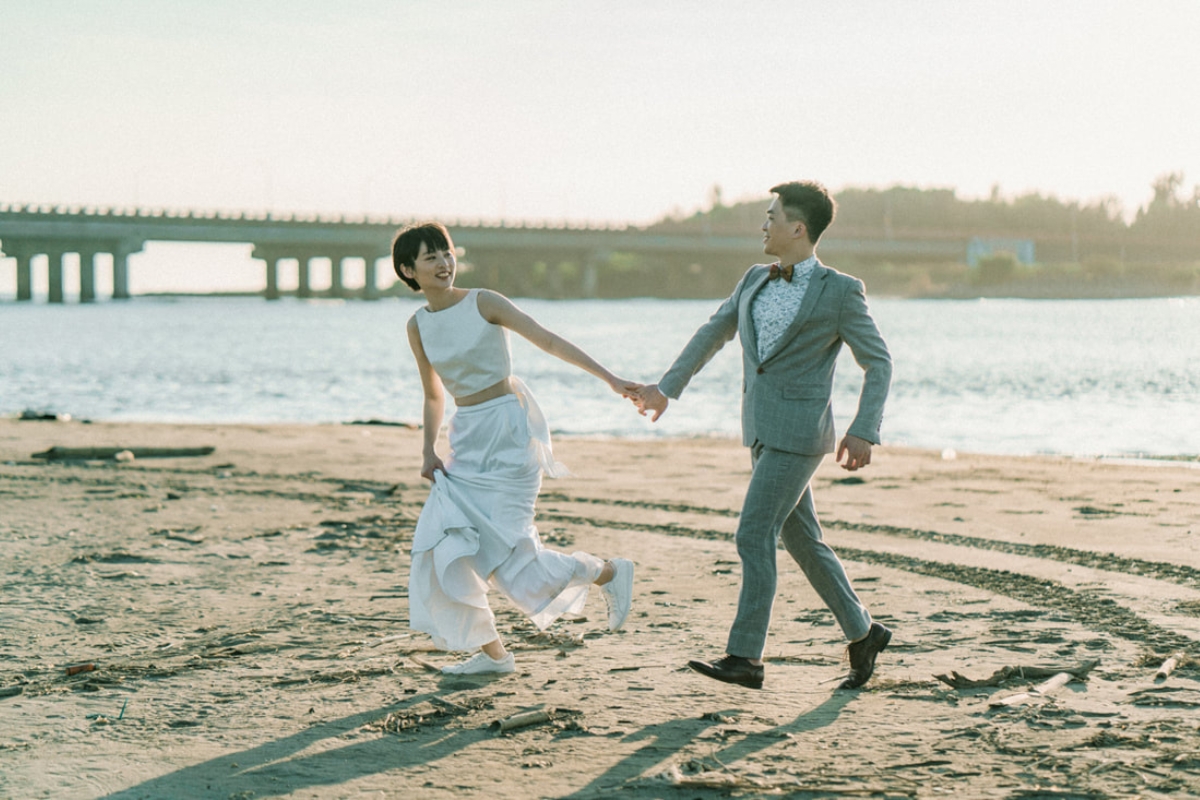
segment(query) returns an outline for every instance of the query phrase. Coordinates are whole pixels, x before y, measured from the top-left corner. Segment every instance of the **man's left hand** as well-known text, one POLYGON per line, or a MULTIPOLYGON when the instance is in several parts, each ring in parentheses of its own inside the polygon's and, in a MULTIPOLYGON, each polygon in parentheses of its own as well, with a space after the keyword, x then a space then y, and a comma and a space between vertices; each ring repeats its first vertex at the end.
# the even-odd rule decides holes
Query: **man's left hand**
POLYGON ((836 461, 842 462, 843 456, 847 456, 845 462, 841 466, 848 471, 854 471, 871 463, 872 444, 864 439, 847 434, 842 439, 837 450, 836 461))

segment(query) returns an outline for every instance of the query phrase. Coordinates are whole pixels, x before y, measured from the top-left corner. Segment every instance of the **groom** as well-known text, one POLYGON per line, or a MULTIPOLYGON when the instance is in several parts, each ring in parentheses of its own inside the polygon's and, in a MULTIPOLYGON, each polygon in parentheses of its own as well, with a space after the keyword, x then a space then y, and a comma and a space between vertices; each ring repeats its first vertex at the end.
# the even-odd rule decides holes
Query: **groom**
POLYGON ((779 537, 838 622, 849 643, 850 674, 838 688, 855 689, 872 677, 877 654, 888 645, 892 631, 873 620, 855 593, 836 554, 822 540, 822 530, 815 511, 810 482, 825 454, 834 451, 835 436, 831 406, 831 390, 836 359, 844 341, 865 373, 856 417, 838 446, 836 459, 851 472, 870 464, 872 445, 878 443, 882 412, 890 382, 891 362, 888 349, 869 313, 861 281, 821 265, 815 255, 816 242, 834 217, 835 204, 825 188, 815 181, 777 184, 763 225, 765 253, 778 259, 777 264, 752 266, 710 320, 701 327, 657 384, 641 387, 635 399, 642 414, 651 411, 655 422, 694 376, 735 333, 741 337, 744 372, 742 418, 744 444, 750 448, 753 468, 736 535, 742 578, 738 607, 723 657, 714 661, 689 660, 690 668, 718 680, 758 689, 764 681, 763 656, 776 588, 776 550, 779 537))

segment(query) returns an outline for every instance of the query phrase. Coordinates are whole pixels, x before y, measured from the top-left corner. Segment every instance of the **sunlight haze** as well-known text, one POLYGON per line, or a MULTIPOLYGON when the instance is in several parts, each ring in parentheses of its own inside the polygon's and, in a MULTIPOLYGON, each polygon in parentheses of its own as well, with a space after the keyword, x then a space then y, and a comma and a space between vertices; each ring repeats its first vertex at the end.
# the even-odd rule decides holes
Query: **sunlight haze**
MULTIPOLYGON (((714 185, 726 202, 765 197, 771 184, 792 178, 817 178, 832 188, 895 185, 954 188, 963 198, 1038 192, 1088 202, 1115 196, 1128 217, 1149 200, 1155 176, 1183 171, 1187 189, 1200 182, 1200 108, 1193 96, 1200 69, 1200 2, 913 2, 370 2, 204 2, 0 0, 0 108, 6 136, 0 151, 0 203, 335 213, 476 220, 531 220, 642 224, 707 207, 714 185)), ((0 279, 9 292, 13 262, 0 260, 0 279)), ((144 270, 135 272, 138 290, 149 288, 144 270)))

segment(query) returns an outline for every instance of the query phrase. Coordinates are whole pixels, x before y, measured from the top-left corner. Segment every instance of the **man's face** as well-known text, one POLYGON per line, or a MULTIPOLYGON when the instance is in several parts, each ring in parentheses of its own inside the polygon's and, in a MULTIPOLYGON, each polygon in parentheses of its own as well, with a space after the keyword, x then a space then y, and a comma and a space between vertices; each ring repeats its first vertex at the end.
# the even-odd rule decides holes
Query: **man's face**
POLYGON ((766 219, 762 226, 762 230, 764 234, 764 252, 769 255, 778 256, 785 252, 790 245, 792 232, 795 227, 793 223, 789 223, 779 197, 775 195, 766 212, 766 219))

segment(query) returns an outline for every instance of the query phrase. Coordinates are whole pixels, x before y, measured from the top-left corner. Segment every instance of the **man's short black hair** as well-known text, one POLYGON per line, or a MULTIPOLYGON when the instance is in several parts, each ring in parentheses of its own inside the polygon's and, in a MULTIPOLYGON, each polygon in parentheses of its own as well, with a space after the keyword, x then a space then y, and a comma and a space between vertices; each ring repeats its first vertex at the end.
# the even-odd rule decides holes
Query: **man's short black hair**
POLYGON ((779 196, 781 204, 789 221, 805 222, 810 243, 815 244, 834 218, 837 205, 827 190, 821 183, 813 181, 794 181, 776 185, 769 191, 779 196))

